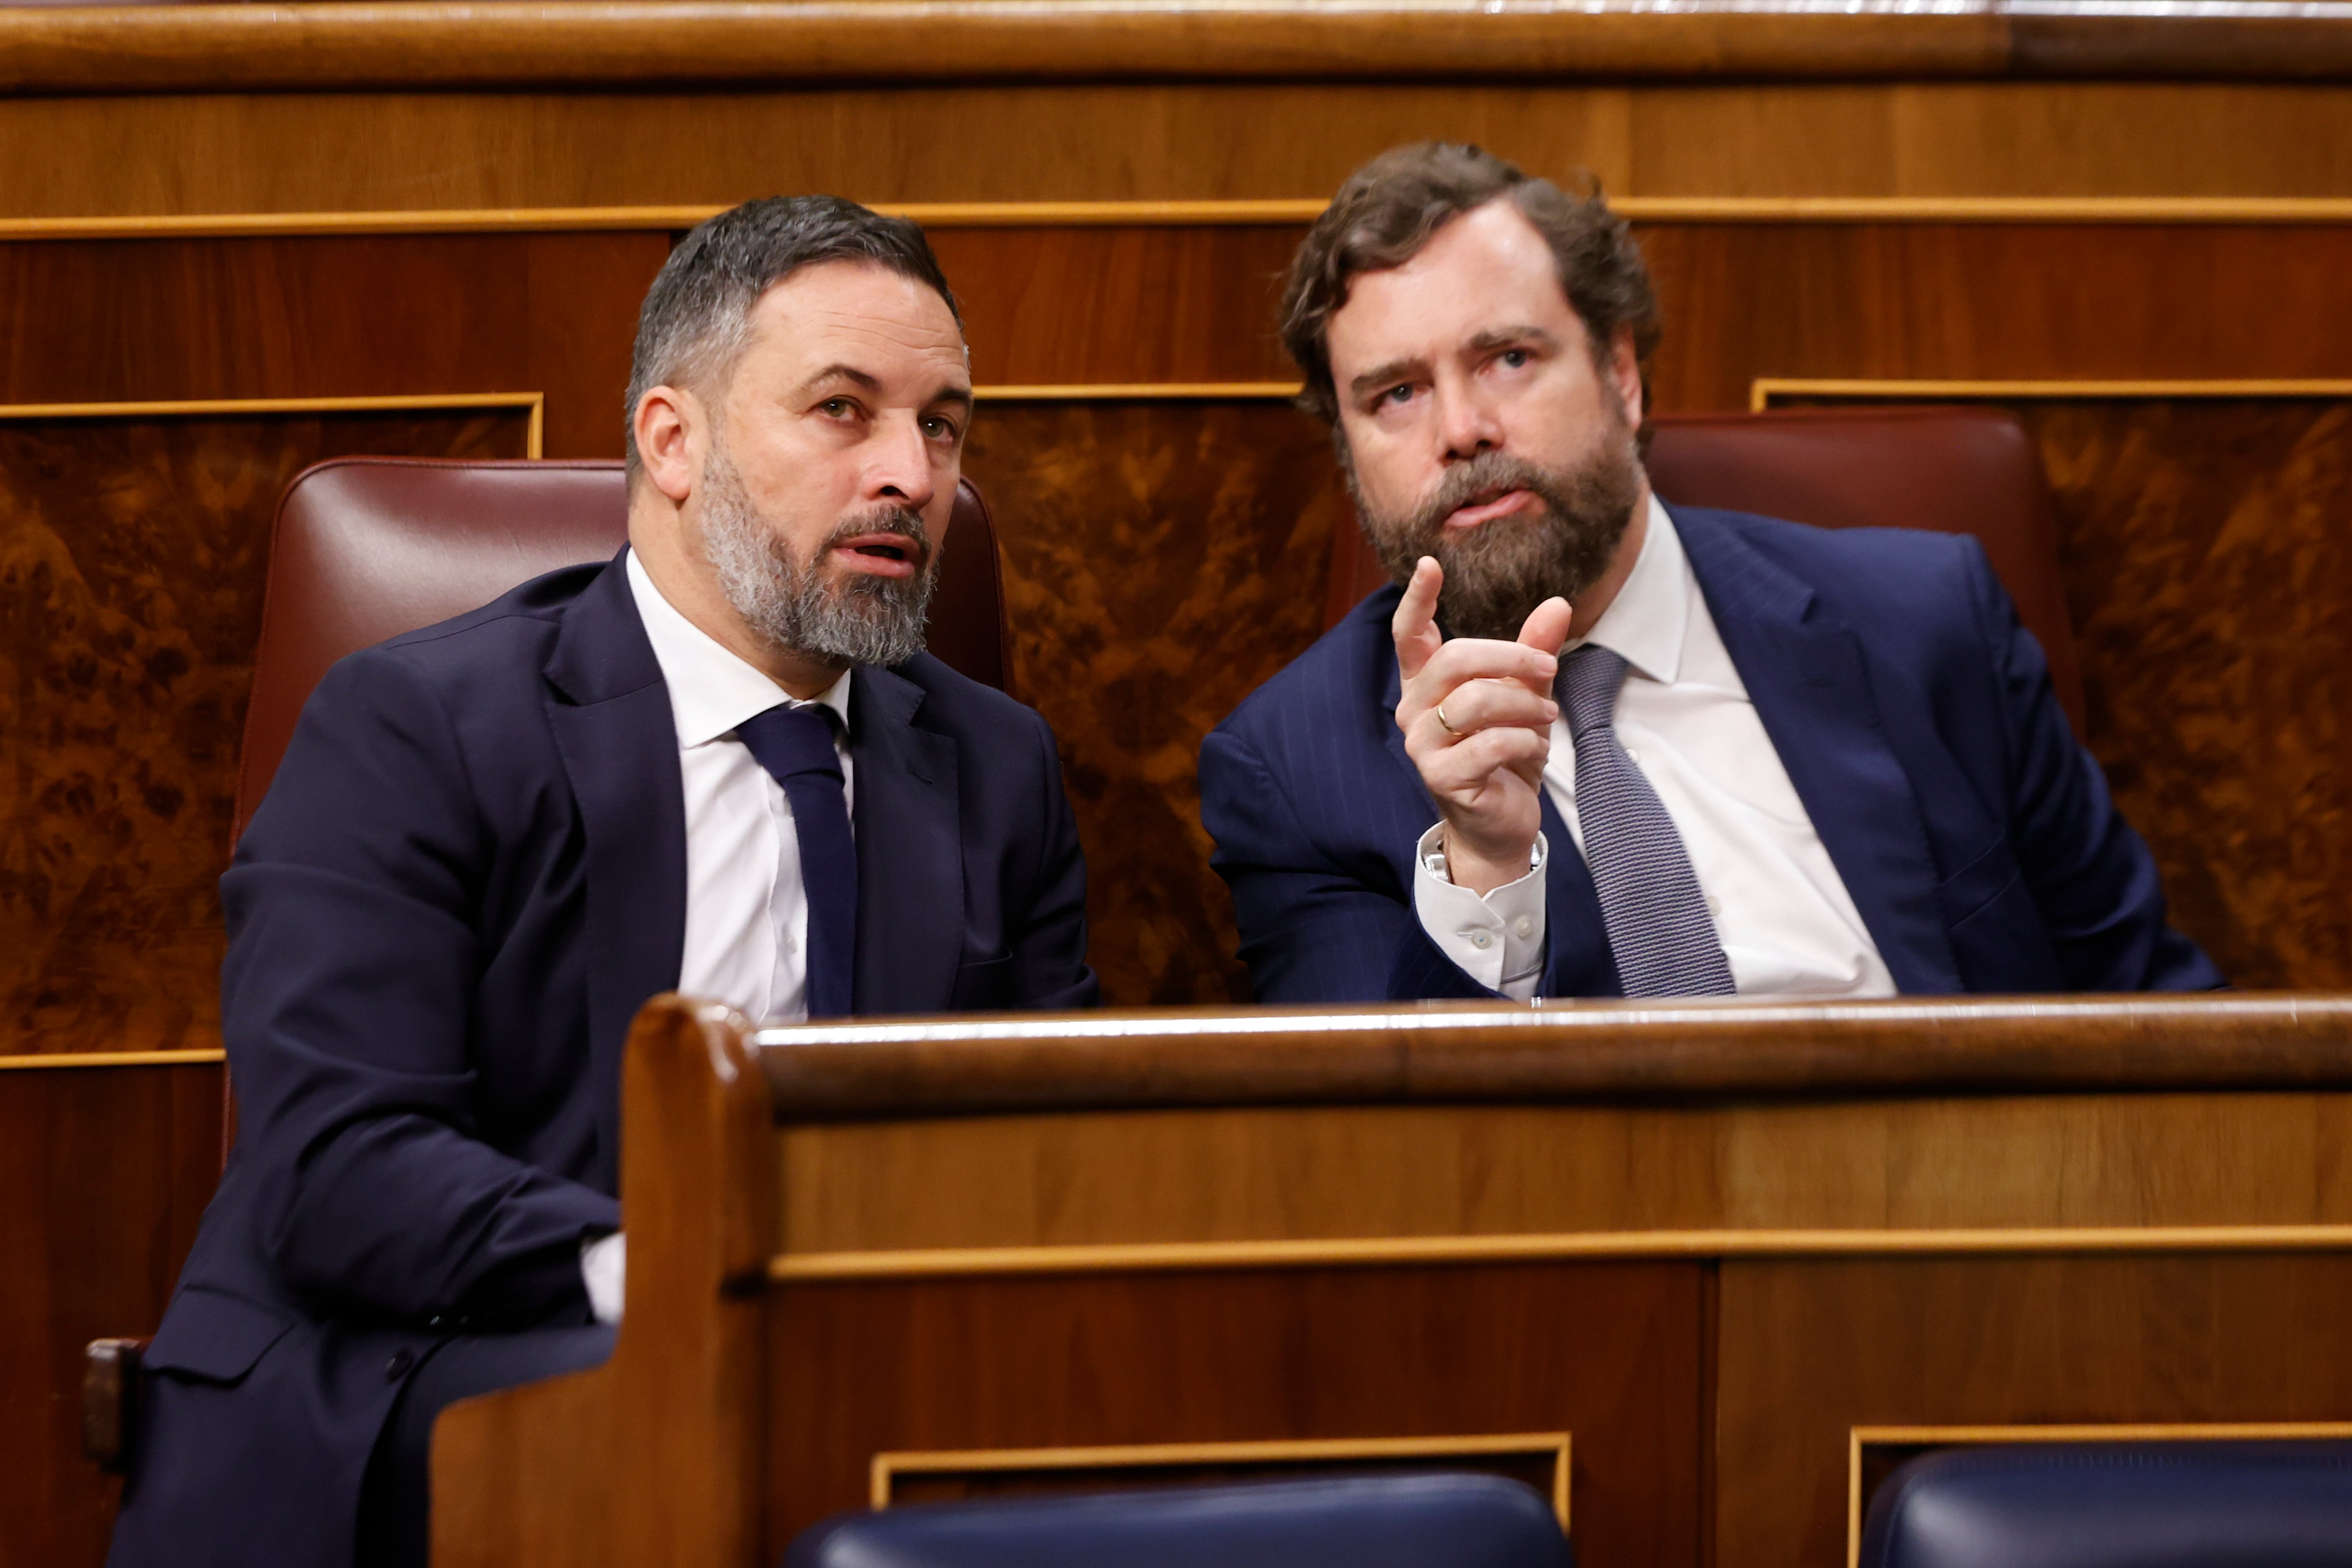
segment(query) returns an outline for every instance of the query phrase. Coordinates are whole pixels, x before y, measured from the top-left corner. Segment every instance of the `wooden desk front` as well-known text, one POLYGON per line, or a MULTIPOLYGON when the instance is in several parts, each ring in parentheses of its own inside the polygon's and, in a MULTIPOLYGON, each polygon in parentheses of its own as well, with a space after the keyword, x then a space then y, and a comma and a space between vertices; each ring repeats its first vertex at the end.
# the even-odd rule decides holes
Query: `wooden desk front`
POLYGON ((2124 1424, 2227 1434, 2351 1419, 2352 999, 2304 995, 2116 1001, 1412 1008, 1313 1014, 1215 1011, 872 1023, 749 1033, 724 1011, 656 1002, 638 1023, 625 1091, 629 1315, 611 1366, 459 1407, 436 1446, 436 1563, 773 1562, 794 1532, 834 1510, 1034 1486, 1116 1484, 1406 1463, 1469 1464, 1555 1485, 1584 1564, 1837 1564, 1866 1485, 1921 1444, 2124 1424))

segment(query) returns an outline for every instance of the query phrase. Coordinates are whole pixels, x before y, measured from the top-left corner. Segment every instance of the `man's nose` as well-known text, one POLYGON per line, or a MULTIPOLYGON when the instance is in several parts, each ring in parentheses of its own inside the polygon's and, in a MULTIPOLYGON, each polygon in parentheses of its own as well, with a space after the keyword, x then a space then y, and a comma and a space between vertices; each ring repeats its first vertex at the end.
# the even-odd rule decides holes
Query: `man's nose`
POLYGON ((932 462, 931 447, 915 417, 885 421, 873 438, 866 478, 866 499, 902 505, 919 511, 929 504, 937 494, 938 476, 932 462))
POLYGON ((1501 447, 1505 435, 1492 402, 1470 384, 1435 388, 1440 434, 1447 461, 1464 461, 1501 447))

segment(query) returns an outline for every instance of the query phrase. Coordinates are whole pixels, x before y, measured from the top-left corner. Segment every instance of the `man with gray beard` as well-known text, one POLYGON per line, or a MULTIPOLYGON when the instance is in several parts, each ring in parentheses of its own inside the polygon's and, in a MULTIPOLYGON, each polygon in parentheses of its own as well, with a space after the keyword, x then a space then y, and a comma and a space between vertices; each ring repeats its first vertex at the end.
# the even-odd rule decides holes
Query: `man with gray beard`
POLYGON ((1395 579, 1230 716, 1203 744, 1200 791, 1259 1001, 1328 1002, 1441 997, 1805 995, 2194 988, 2221 984, 2210 962, 2168 924, 2154 867, 2053 700, 2044 661, 1972 540, 1895 530, 1822 531, 1761 518, 1663 505, 1650 491, 1636 442, 1658 312, 1642 257, 1620 218, 1475 148, 1430 143, 1394 150, 1351 175, 1297 253, 1285 300, 1284 340, 1305 375, 1304 405, 1328 421, 1367 536, 1395 579))
POLYGON ((1045 722, 923 652, 924 625, 973 402, 959 311, 920 230, 831 197, 749 203, 699 226, 675 248, 643 305, 628 398, 629 546, 614 561, 545 575, 478 611, 354 655, 322 680, 225 879, 224 1035, 241 1110, 236 1145, 146 1363, 144 1408, 111 1553, 114 1564, 424 1563, 428 1447, 435 1415, 453 1400, 603 1361, 624 1310, 618 1091, 623 1037, 646 998, 675 990, 768 1019, 1091 1005, 1082 858, 1045 722))

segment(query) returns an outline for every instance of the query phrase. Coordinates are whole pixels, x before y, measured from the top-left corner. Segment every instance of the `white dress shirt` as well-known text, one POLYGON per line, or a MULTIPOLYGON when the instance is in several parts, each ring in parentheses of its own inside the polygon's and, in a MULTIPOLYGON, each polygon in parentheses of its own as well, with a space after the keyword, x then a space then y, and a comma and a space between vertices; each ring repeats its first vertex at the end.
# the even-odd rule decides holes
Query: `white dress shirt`
MULTIPOLYGON (((687 855, 687 906, 679 992, 730 1004, 755 1020, 798 1021, 806 1017, 808 906, 788 796, 735 734, 737 726, 780 703, 809 707, 697 626, 666 599, 633 551, 625 563, 634 600, 667 686, 677 732, 684 801, 687 855)), ((620 1321, 625 1240, 617 1234, 587 1243, 583 1251, 583 1277, 599 1321, 620 1321)), ((845 671, 816 701, 834 709, 843 721, 835 739, 854 822, 854 767, 845 742, 852 674, 845 671)))
MULTIPOLYGON (((1612 720, 1616 735, 1648 779, 1681 836, 1740 994, 1867 997, 1895 994, 1893 979, 1791 782, 1727 653, 1666 510, 1652 499, 1643 545, 1619 595, 1584 639, 1617 652, 1630 667, 1612 720)), ((1544 858, 1549 847, 1538 835, 1537 866, 1528 876, 1480 897, 1443 876, 1442 827, 1433 826, 1416 848, 1415 905, 1425 931, 1443 952, 1479 983, 1520 1000, 1532 996, 1545 963, 1544 858)), ((1583 836, 1575 801, 1575 746, 1565 712, 1553 725, 1543 786, 1581 850, 1583 836)))

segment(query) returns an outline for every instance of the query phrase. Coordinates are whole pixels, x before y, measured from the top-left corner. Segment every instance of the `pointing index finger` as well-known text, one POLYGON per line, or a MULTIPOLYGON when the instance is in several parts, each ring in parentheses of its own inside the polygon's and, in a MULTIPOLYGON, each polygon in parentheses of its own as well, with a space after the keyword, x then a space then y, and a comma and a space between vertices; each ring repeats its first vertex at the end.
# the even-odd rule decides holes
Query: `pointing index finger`
POLYGON ((1441 566, 1432 556, 1421 557, 1392 616, 1392 628, 1402 679, 1409 681, 1417 677, 1444 642, 1433 619, 1444 575, 1441 566))

